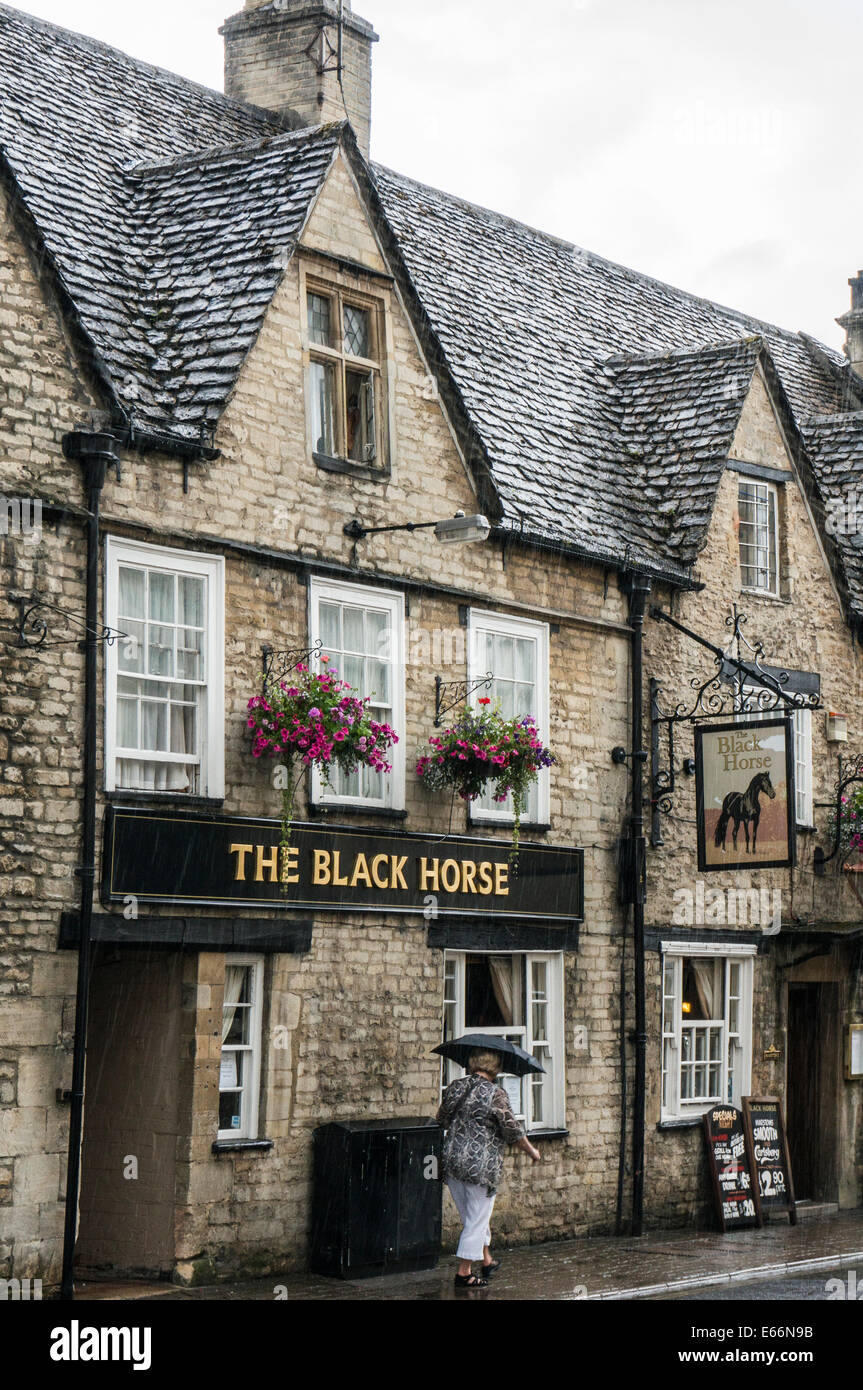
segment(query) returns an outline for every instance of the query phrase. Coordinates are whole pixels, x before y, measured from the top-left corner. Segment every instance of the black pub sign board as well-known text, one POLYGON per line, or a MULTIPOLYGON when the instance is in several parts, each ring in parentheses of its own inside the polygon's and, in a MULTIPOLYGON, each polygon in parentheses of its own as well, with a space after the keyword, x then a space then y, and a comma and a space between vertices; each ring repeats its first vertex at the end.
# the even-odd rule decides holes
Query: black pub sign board
POLYGON ((762 1225, 758 1188, 753 1178, 753 1169, 742 1111, 731 1105, 720 1104, 711 1108, 703 1117, 704 1128, 717 1211, 722 1231, 762 1225))
POLYGON ((781 1104, 778 1098, 743 1097, 744 1119, 762 1212, 788 1212, 791 1225, 797 1223, 797 1217, 789 1151, 781 1104))
POLYGON ((697 843, 699 872, 746 870, 792 866, 795 860, 795 835, 796 827, 792 723, 788 716, 696 727, 695 734, 697 843))
POLYGON ((516 873, 509 864, 509 841, 336 827, 315 822, 293 823, 288 847, 282 847, 280 821, 176 812, 162 813, 112 807, 106 813, 101 897, 105 905, 134 897, 137 901, 181 905, 263 907, 322 911, 479 917, 489 920, 530 919, 566 925, 583 920, 583 849, 521 843, 516 873))

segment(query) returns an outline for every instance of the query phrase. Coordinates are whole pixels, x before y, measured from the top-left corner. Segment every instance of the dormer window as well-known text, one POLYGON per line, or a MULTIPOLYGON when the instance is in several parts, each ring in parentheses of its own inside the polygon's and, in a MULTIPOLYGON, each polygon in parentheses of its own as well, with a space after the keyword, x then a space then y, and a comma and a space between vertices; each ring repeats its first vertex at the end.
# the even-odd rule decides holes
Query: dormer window
POLYGON ((384 403, 383 390, 384 335, 382 302, 309 279, 306 283, 306 331, 308 346, 308 416, 311 451, 317 462, 341 462, 364 469, 382 470, 386 468, 386 450, 383 432, 384 403))
POLYGON ((778 497, 776 487, 769 483, 754 482, 741 479, 738 484, 739 544, 741 588, 779 596, 778 538, 778 497))

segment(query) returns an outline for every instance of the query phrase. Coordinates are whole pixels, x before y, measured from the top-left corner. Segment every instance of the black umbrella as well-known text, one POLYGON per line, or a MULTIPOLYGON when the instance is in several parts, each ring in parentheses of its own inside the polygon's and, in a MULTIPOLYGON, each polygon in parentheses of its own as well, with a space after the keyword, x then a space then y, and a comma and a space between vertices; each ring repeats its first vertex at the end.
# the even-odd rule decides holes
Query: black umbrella
POLYGON ((490 1051, 500 1055, 502 1062, 502 1070, 509 1075, 523 1076, 531 1072, 544 1073, 544 1069, 526 1050, 499 1036, 477 1033, 467 1035, 442 1043, 432 1051, 466 1068, 470 1054, 475 1050, 490 1051))

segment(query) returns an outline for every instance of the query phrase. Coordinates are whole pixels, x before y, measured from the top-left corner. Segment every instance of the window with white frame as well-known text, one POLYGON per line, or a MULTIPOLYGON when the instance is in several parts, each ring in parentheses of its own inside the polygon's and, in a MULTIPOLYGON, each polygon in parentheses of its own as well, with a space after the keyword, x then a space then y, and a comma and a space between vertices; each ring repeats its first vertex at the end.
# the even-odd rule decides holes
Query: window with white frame
POLYGON ((778 538, 778 495, 775 485, 741 479, 738 484, 739 542, 741 584, 742 588, 778 595, 779 591, 778 538))
MULTIPOLYGON (((811 709, 793 709, 791 713, 794 756, 795 802, 796 823, 799 827, 812 828, 814 823, 812 737, 811 709)), ((742 721, 764 722, 784 717, 788 708, 780 702, 780 708, 768 711, 750 710, 741 712, 737 717, 742 721)), ((743 693, 744 699, 754 704, 758 687, 744 684, 743 693)))
MULTIPOLYGON (((480 687, 471 697, 474 706, 481 699, 489 697, 500 702, 503 718, 522 718, 529 715, 535 719, 541 737, 548 742, 549 670, 549 625, 524 619, 471 609, 469 614, 468 645, 468 682, 473 683, 489 671, 493 676, 491 688, 480 687)), ((544 824, 549 820, 550 777, 548 769, 542 769, 530 791, 523 821, 544 824)), ((487 791, 483 796, 470 803, 470 819, 476 821, 510 821, 513 816, 512 797, 500 804, 494 801, 491 791, 487 791)))
POLYGON ((373 467, 386 467, 384 376, 385 347, 384 306, 380 300, 308 277, 305 282, 306 339, 308 347, 308 410, 310 441, 313 453, 373 467))
POLYGON ((169 792, 219 797, 224 796, 224 559, 109 537, 106 544, 106 623, 124 635, 106 648, 106 789, 169 792))
POLYGON ((706 945, 702 943, 663 943, 662 970, 662 1119, 698 1118, 710 1105, 724 1101, 739 1106, 743 1095, 748 1093, 751 1081, 753 960, 757 947, 745 945, 706 945))
POLYGON ((812 712, 808 709, 798 709, 793 712, 796 817, 797 825, 808 828, 814 826, 812 740, 812 712))
MULTIPOLYGON (((473 1032, 503 1037, 528 1051, 545 1069, 524 1078, 502 1075, 499 1079, 509 1095, 512 1109, 530 1131, 565 1128, 563 1029, 563 956, 559 953, 495 953, 490 952, 445 952, 444 986, 443 1041, 473 1032)), ((464 1071, 454 1062, 443 1061, 442 1086, 446 1086, 464 1071)))
POLYGON ((221 1038, 218 1139, 257 1138, 261 1064, 263 972, 263 958, 255 956, 236 956, 229 953, 226 966, 221 1038))
POLYGON ((314 579, 310 587, 310 637, 313 645, 320 639, 331 666, 362 698, 370 697, 370 714, 377 722, 390 724, 400 738, 387 754, 393 770, 385 774, 362 766, 349 775, 334 767, 327 784, 316 769, 313 776, 313 800, 323 803, 351 804, 373 808, 401 809, 404 804, 404 602, 401 594, 350 584, 314 579))

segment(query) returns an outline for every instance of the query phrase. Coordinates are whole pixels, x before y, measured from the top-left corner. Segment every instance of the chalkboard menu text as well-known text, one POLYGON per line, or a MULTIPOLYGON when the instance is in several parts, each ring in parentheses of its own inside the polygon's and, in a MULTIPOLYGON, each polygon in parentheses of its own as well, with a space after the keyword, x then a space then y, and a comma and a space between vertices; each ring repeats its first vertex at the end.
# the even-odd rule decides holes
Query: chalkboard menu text
POLYGON ((744 1118, 740 1110, 730 1105, 716 1105, 704 1114, 703 1121, 718 1217, 722 1231, 762 1225, 762 1220, 757 1185, 754 1181, 744 1118))
POLYGON ((796 1224, 797 1218, 787 1139, 780 1100, 774 1098, 744 1097, 743 1102, 744 1120, 762 1212, 788 1212, 791 1224, 796 1224))

